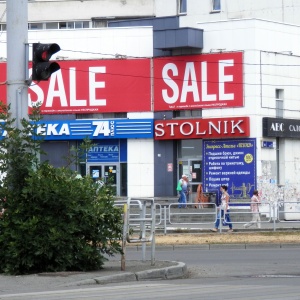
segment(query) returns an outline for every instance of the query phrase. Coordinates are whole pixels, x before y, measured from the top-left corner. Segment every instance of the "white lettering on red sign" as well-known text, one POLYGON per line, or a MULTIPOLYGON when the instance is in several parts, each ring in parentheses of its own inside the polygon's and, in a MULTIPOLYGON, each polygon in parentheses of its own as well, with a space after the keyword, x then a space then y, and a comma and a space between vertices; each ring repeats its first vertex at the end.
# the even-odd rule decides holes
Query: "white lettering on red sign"
POLYGON ((248 123, 249 125, 249 118, 245 117, 241 118, 236 118, 231 120, 226 119, 222 120, 210 120, 204 119, 200 121, 193 120, 195 121, 182 120, 177 122, 175 121, 156 121, 155 126, 155 138, 159 139, 186 138, 204 138, 219 137, 223 135, 230 136, 243 136, 244 134, 249 135, 248 123))
MULTIPOLYGON (((177 102, 180 97, 180 103, 186 103, 188 94, 191 93, 194 100, 194 102, 207 101, 217 101, 217 94, 208 94, 208 86, 211 84, 208 79, 208 75, 207 62, 204 61, 199 64, 194 62, 186 62, 182 86, 180 87, 174 79, 179 73, 176 63, 169 63, 164 66, 162 72, 163 81, 171 89, 163 89, 162 94, 164 101, 169 104, 173 104, 177 102), (201 82, 201 89, 199 92, 198 82, 201 82), (197 75, 196 70, 200 70, 197 75)), ((228 101, 234 100, 234 94, 225 92, 226 88, 226 84, 233 84, 233 75, 225 75, 225 68, 234 66, 234 62, 231 58, 230 60, 222 60, 218 61, 218 76, 219 80, 218 85, 218 99, 221 101, 228 101)))
MULTIPOLYGON (((77 91, 80 87, 80 85, 76 83, 76 68, 70 67, 69 70, 69 92, 70 90, 69 104, 68 102, 66 92, 66 87, 65 87, 61 70, 54 72, 51 76, 49 80, 49 84, 47 96, 45 96, 43 89, 37 85, 32 85, 28 87, 36 94, 36 98, 35 103, 39 103, 43 105, 45 101, 45 107, 48 108, 54 107, 53 106, 54 99, 59 102, 60 106, 62 107, 95 106, 106 106, 106 99, 97 99, 96 94, 97 89, 105 89, 105 81, 96 81, 96 74, 106 74, 106 67, 102 66, 103 67, 90 67, 88 72, 89 76, 89 84, 88 88, 89 94, 89 99, 77 99, 77 91)), ((32 101, 30 93, 29 96, 29 103, 32 107, 32 101)))

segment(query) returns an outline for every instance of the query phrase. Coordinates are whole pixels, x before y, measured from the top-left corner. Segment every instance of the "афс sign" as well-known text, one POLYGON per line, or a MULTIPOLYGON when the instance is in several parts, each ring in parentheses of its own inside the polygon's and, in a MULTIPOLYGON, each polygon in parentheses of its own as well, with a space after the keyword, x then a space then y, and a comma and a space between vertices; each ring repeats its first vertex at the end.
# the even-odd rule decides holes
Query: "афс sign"
POLYGON ((299 138, 300 140, 300 120, 294 119, 269 118, 265 117, 264 119, 263 117, 263 136, 266 137, 274 137, 293 138, 299 138))

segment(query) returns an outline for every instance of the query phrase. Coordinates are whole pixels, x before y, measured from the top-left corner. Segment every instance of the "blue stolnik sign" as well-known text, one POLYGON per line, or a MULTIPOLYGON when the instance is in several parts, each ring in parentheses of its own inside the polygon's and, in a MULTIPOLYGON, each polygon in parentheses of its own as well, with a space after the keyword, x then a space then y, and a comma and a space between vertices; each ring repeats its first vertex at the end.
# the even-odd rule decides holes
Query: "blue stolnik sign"
POLYGON ((249 202, 254 189, 256 189, 256 139, 238 139, 234 140, 203 140, 203 185, 206 191, 219 191, 221 185, 228 185, 228 192, 232 200, 249 202))

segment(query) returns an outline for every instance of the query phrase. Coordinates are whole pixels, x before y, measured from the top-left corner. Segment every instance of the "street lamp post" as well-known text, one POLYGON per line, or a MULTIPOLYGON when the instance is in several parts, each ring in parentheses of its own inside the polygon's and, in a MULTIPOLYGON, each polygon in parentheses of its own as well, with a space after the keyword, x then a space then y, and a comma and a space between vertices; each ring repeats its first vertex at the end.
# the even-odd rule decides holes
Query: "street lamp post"
POLYGON ((28 87, 27 82, 28 78, 26 78, 28 73, 28 0, 11 0, 6 1, 7 15, 7 103, 11 106, 10 110, 12 118, 16 118, 15 127, 17 128, 21 128, 21 124, 20 119, 28 117, 28 87))

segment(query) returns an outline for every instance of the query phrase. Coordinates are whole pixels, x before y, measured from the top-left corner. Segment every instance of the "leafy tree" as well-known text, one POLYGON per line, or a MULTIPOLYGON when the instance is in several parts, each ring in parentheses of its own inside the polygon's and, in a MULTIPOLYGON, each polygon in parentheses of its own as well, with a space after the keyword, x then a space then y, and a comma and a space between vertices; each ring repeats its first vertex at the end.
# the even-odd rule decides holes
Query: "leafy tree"
MULTIPOLYGON (((114 206, 114 200, 111 187, 107 185, 98 192, 97 186, 90 177, 78 178, 77 173, 67 168, 55 168, 47 162, 39 163, 40 147, 43 140, 37 129, 37 122, 41 120, 38 109, 34 111, 29 120, 21 119, 22 129, 14 128, 15 121, 11 116, 8 108, 2 105, 0 119, 7 121, 0 124, 4 137, 0 142, 0 172, 4 175, 0 180, 0 204, 5 208, 5 212, 0 219, 0 273, 17 274, 58 271, 77 271, 96 270, 103 266, 105 259, 104 254, 112 255, 116 253, 121 253, 120 241, 122 233, 122 226, 121 211, 114 206)), ((85 140, 73 157, 81 156, 80 152, 86 152, 91 145, 85 140)))

